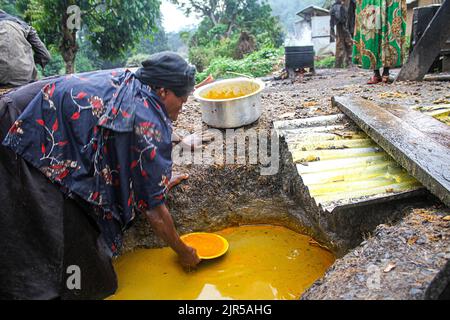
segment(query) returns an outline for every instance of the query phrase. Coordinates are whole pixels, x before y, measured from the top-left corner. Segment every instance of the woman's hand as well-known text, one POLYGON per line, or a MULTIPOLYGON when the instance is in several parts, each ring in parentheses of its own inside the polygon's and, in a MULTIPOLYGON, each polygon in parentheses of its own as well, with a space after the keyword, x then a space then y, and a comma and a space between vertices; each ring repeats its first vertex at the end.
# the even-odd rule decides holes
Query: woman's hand
POLYGON ((190 247, 187 246, 185 252, 179 254, 179 260, 181 265, 189 270, 196 267, 201 261, 197 254, 196 250, 194 248, 190 247))
POLYGON ((169 191, 171 190, 182 182, 188 179, 189 179, 189 174, 178 174, 174 172, 171 180, 168 187, 169 191))
POLYGON ((181 142, 186 148, 191 150, 192 151, 202 148, 204 142, 211 142, 214 138, 214 134, 210 132, 196 132, 196 133, 186 136, 188 137, 183 138, 181 142))
POLYGON ((160 206, 146 212, 146 216, 156 235, 162 239, 178 254, 181 266, 189 268, 193 268, 199 264, 201 260, 194 249, 186 245, 180 238, 175 228, 173 220, 165 204, 160 206))

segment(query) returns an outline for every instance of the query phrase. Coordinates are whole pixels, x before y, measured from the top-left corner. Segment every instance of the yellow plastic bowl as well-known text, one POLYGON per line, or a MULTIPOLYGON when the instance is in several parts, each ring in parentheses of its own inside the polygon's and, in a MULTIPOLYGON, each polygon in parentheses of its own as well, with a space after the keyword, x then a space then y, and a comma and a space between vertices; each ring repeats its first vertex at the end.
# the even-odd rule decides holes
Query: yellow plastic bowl
POLYGON ((229 248, 229 244, 227 240, 221 236, 216 234, 208 233, 193 233, 182 236, 181 239, 185 244, 196 249, 198 255, 200 259, 205 260, 209 260, 218 258, 222 256, 227 252, 229 248))

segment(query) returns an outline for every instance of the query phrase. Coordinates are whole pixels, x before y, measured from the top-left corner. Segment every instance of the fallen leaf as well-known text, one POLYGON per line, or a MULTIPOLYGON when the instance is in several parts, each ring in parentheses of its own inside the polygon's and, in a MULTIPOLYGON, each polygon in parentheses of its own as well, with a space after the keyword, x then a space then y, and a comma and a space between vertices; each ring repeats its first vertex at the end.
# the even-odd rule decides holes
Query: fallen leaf
POLYGON ((418 237, 414 237, 410 238, 407 242, 409 245, 412 245, 416 243, 418 239, 418 237))
POLYGON ((442 218, 444 221, 450 221, 450 215, 446 216, 442 218))
POLYGON ((404 93, 396 92, 384 92, 380 94, 381 99, 382 98, 406 98, 408 95, 404 93))
POLYGON ((384 271, 382 272, 387 273, 391 271, 396 268, 396 265, 392 263, 390 263, 384 270, 384 271))
POLYGON ((306 107, 312 107, 317 106, 318 103, 315 101, 309 101, 311 102, 307 102, 303 103, 303 106, 306 107))
POLYGON ((438 235, 430 235, 429 237, 428 235, 428 240, 432 242, 437 242, 441 240, 442 238, 442 236, 438 235))
POLYGON ((450 100, 443 99, 440 99, 433 101, 433 104, 450 104, 450 100))
POLYGON ((290 112, 292 113, 286 113, 279 116, 279 118, 281 118, 282 119, 295 117, 296 113, 294 112, 290 112))

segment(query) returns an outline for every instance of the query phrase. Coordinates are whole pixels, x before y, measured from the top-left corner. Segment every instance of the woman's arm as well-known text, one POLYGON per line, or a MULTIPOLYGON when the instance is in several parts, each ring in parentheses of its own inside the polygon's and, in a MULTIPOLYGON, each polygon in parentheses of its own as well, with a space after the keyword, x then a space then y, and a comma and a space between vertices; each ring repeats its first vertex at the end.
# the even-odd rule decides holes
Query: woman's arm
POLYGON ((181 240, 175 228, 173 220, 166 206, 164 204, 146 212, 146 216, 156 235, 165 241, 179 256, 181 264, 185 267, 194 267, 201 262, 200 261, 195 249, 188 246, 181 240))

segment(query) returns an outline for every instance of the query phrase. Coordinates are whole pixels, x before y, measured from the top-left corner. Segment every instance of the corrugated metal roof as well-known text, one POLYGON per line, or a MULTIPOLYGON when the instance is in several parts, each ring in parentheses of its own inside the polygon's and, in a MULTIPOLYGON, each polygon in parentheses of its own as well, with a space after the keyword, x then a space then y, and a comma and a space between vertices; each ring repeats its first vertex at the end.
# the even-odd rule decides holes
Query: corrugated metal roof
POLYGON ((390 156, 362 131, 354 125, 342 114, 329 116, 289 121, 276 122, 274 125, 279 135, 284 137, 300 178, 317 205, 329 211, 333 210, 337 206, 357 203, 414 191, 421 189, 422 185, 397 164, 390 156))
POLYGON ((310 5, 299 11, 296 15, 301 16, 307 15, 310 14, 315 13, 318 15, 322 15, 324 16, 329 15, 329 10, 323 8, 318 6, 312 5, 310 5))

